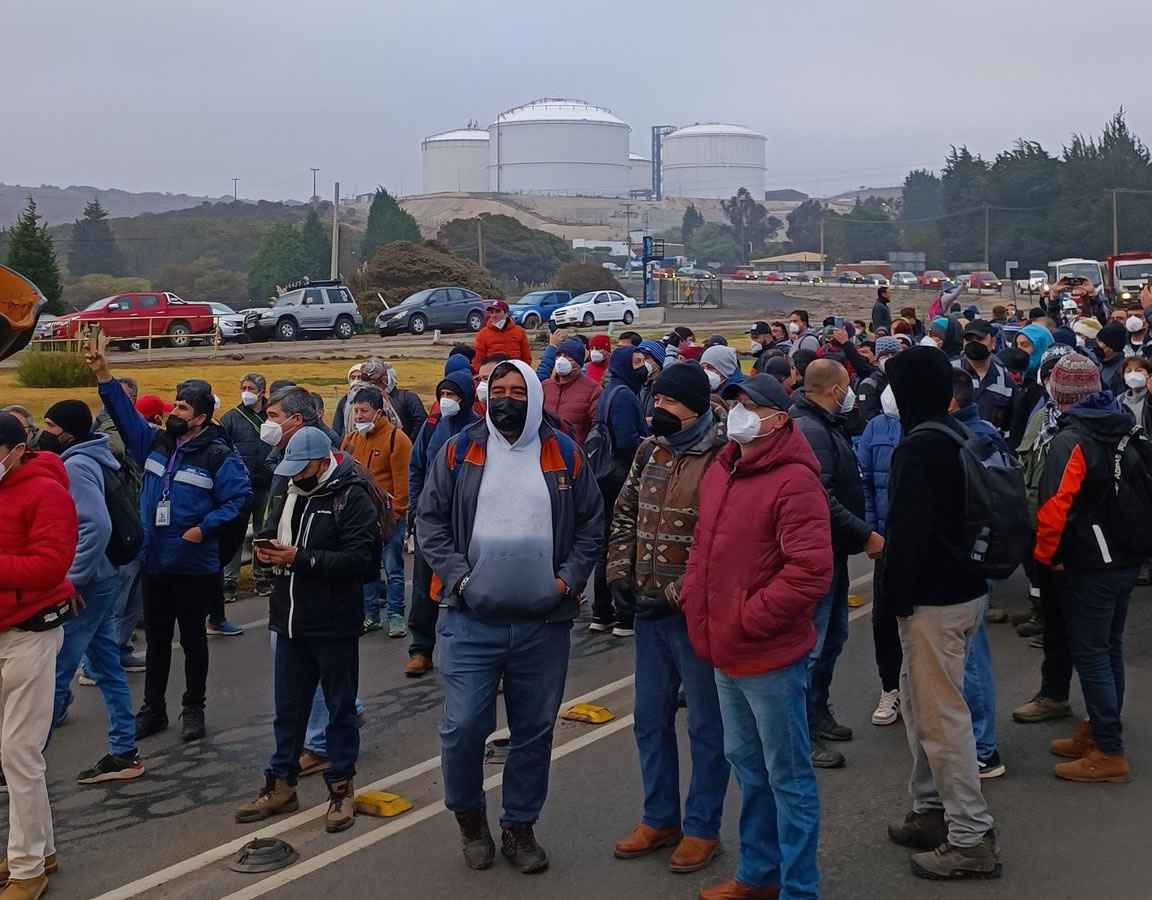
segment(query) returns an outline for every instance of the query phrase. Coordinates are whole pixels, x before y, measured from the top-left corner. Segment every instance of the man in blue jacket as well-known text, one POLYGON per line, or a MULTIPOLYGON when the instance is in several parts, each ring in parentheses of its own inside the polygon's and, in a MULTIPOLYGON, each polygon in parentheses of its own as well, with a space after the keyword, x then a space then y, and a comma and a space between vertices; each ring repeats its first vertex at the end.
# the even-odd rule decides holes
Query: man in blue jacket
POLYGON ((181 646, 185 656, 182 740, 201 739, 205 732, 204 710, 208 660, 205 620, 210 598, 220 591, 221 561, 218 542, 222 529, 244 514, 252 494, 247 471, 225 435, 212 423, 214 397, 197 382, 184 383, 179 390, 163 430, 153 430, 133 406, 111 374, 103 353, 90 346, 86 358, 97 378, 99 394, 124 441, 127 453, 144 471, 139 505, 145 533, 140 554, 147 649, 144 703, 136 718, 137 740, 168 728, 166 700, 174 626, 179 621, 181 646))
POLYGON ((120 656, 115 613, 120 590, 119 570, 105 555, 112 532, 112 524, 105 497, 105 478, 116 478, 120 465, 110 451, 108 435, 92 433, 93 419, 87 404, 80 400, 59 401, 48 410, 37 443, 37 449, 59 454, 68 476, 69 489, 76 506, 79 526, 76 551, 67 576, 84 602, 76 616, 64 622, 64 640, 56 661, 56 685, 53 723, 57 726, 63 721, 72 698, 70 682, 82 657, 87 653, 89 674, 99 687, 109 716, 109 752, 98 763, 78 776, 80 784, 136 778, 145 771, 138 757, 131 705, 131 697, 120 656))

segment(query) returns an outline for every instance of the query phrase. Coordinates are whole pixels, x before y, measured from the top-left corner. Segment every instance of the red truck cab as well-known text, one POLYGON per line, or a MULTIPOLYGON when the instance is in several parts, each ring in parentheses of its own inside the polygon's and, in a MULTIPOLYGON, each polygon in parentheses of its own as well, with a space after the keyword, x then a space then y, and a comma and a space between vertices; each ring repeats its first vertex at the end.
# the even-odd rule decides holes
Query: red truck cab
POLYGON ((153 338, 163 339, 173 347, 188 347, 197 336, 211 336, 215 328, 215 319, 210 305, 206 303, 187 303, 175 294, 164 292, 135 292, 113 295, 94 302, 82 310, 64 315, 55 320, 47 340, 77 339, 90 323, 98 324, 110 343, 123 347, 153 338))

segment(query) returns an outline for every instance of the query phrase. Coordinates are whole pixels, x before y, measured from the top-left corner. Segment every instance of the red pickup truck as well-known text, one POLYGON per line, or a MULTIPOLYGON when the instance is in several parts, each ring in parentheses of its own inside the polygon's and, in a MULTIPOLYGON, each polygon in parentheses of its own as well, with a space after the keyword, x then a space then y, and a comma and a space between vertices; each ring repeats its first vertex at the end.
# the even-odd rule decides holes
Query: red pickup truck
POLYGON ((215 328, 212 307, 206 303, 188 303, 172 293, 156 292, 120 293, 97 301, 80 311, 63 315, 52 322, 52 328, 43 338, 49 340, 78 339, 89 323, 98 324, 112 345, 127 349, 150 338, 164 340, 173 347, 188 347, 198 336, 210 338, 215 328))

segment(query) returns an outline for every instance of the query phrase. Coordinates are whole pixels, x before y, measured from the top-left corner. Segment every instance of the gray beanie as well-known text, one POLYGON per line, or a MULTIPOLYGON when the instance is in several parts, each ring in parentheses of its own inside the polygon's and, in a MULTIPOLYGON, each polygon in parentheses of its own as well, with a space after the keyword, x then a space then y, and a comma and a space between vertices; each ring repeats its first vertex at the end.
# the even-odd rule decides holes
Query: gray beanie
POLYGON ((714 345, 705 350, 700 358, 701 364, 707 364, 724 376, 729 377, 738 370, 738 358, 735 350, 730 347, 722 345, 714 345))

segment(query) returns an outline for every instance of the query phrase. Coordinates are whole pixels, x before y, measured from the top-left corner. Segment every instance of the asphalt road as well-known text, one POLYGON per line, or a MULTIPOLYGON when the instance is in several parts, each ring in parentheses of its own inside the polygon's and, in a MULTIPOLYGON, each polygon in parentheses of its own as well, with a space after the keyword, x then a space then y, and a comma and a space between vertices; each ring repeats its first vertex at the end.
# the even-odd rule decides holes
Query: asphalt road
MULTIPOLYGON (((228 608, 232 621, 251 626, 241 638, 212 638, 207 739, 184 746, 173 729, 141 743, 147 774, 132 782, 84 788, 74 784, 74 774, 103 755, 106 723, 97 689, 79 687, 70 720, 57 732, 47 754, 61 868, 51 883, 56 898, 282 898, 408 896, 434 897, 633 898, 693 897, 700 887, 729 877, 736 866, 738 793, 733 782, 722 836, 730 851, 709 870, 684 877, 666 872, 663 854, 626 863, 612 858, 611 845, 639 820, 641 792, 631 721, 632 650, 628 640, 590 634, 576 625, 566 698, 585 697, 614 711, 616 720, 596 727, 559 722, 550 797, 536 832, 553 860, 548 873, 526 879, 499 862, 490 872, 473 873, 463 864, 452 817, 442 809, 436 726, 442 698, 435 675, 416 681, 401 677, 408 642, 374 634, 361 643, 361 693, 367 708, 357 784, 391 789, 412 801, 415 809, 393 820, 360 817, 348 833, 326 836, 320 823, 326 797, 318 776, 301 782, 302 812, 258 830, 280 834, 300 851, 301 861, 271 876, 235 874, 223 864, 258 829, 233 823, 232 809, 256 793, 271 745, 271 659, 263 601, 250 597, 228 608)), ((906 812, 909 760, 903 727, 875 728, 868 721, 878 693, 867 608, 855 611, 850 640, 838 667, 832 696, 839 719, 856 729, 856 740, 844 745, 848 768, 819 772, 822 808, 821 861, 825 898, 1009 897, 1030 900, 1148 897, 1152 858, 1143 854, 1152 789, 1152 591, 1139 588, 1129 617, 1126 734, 1135 780, 1129 785, 1078 786, 1053 779, 1047 741, 1070 732, 1074 721, 1028 725, 1011 723, 1010 708, 1028 699, 1038 684, 1039 654, 1007 626, 990 626, 998 679, 1000 744, 1008 775, 984 785, 1002 837, 1004 878, 961 886, 926 883, 910 876, 905 851, 886 842, 885 824, 906 812)), ((1009 606, 1026 606, 1025 586, 1018 578, 1002 589, 1009 606)), ((867 561, 853 561, 856 591, 870 600, 867 561)), ((168 702, 177 710, 182 681, 177 651, 168 702)), ((490 808, 498 809, 500 767, 490 767, 490 808)), ((143 676, 129 675, 137 699, 143 676)))

